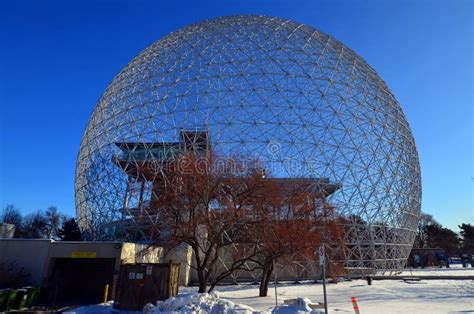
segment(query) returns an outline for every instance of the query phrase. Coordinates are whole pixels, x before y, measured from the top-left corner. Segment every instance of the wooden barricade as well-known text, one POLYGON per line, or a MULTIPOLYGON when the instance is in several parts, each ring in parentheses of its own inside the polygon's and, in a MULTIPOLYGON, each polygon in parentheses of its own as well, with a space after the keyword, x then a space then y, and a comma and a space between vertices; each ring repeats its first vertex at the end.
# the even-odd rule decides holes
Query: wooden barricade
POLYGON ((160 263, 158 264, 130 264, 122 265, 119 276, 117 296, 113 307, 120 310, 131 310, 138 311, 142 310, 145 304, 150 303, 154 303, 158 300, 164 300, 170 297, 177 295, 178 291, 180 263, 160 263))

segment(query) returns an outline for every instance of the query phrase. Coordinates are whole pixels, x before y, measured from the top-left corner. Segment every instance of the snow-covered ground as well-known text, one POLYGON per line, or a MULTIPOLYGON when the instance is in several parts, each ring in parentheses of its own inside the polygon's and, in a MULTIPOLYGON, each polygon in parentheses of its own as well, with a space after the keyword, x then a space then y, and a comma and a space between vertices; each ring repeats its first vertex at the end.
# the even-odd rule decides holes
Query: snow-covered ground
POLYGON ((454 265, 449 268, 427 268, 407 269, 401 272, 402 273, 392 274, 387 273, 384 275, 411 276, 474 276, 474 268, 470 267, 468 268, 464 268, 460 265, 454 265))
MULTIPOLYGON (((370 287, 365 280, 355 280, 327 285, 329 313, 353 313, 351 297, 356 297, 361 313, 453 313, 457 312, 465 313, 470 311, 474 314, 474 280, 424 280, 417 282, 406 282, 399 280, 393 280, 373 281, 370 287)), ((254 297, 258 294, 258 286, 219 287, 220 297, 236 303, 246 304, 257 310, 262 310, 266 309, 274 304, 274 291, 269 291, 269 297, 265 298, 254 297)), ((323 302, 322 285, 308 284, 285 284, 278 286, 278 297, 280 302, 284 299, 289 299, 301 296, 307 297, 314 302, 323 302)))
MULTIPOLYGON (((361 314, 380 313, 401 313, 405 314, 418 313, 474 313, 474 280, 437 280, 406 281, 401 280, 374 280, 370 287, 365 280, 357 280, 347 281, 327 285, 329 313, 354 313, 351 302, 351 297, 356 297, 361 314)), ((264 298, 258 297, 258 285, 236 285, 232 286, 221 286, 217 288, 217 295, 196 295, 197 287, 182 287, 178 298, 169 300, 154 307, 148 307, 147 312, 155 314, 162 313, 170 313, 174 311, 189 313, 248 313, 252 311, 267 312, 270 308, 275 306, 274 285, 270 287, 269 296, 264 298)), ((297 284, 282 283, 278 285, 277 290, 279 308, 277 313, 304 313, 308 308, 303 299, 299 299, 300 306, 282 307, 283 301, 300 297, 308 298, 313 302, 323 302, 322 284, 307 283, 297 284)), ((403 276, 417 276, 437 274, 459 276, 474 276, 474 269, 422 269, 403 272, 403 276)), ((71 313, 112 313, 111 305, 96 305, 89 307, 82 307, 71 313)))

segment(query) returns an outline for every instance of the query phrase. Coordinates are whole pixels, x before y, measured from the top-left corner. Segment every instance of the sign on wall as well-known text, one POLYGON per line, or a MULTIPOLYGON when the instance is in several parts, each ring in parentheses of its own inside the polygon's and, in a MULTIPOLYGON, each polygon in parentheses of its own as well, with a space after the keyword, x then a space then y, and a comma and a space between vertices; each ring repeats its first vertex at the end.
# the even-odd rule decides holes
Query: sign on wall
POLYGON ((72 252, 71 254, 71 258, 96 258, 97 254, 96 252, 72 252))

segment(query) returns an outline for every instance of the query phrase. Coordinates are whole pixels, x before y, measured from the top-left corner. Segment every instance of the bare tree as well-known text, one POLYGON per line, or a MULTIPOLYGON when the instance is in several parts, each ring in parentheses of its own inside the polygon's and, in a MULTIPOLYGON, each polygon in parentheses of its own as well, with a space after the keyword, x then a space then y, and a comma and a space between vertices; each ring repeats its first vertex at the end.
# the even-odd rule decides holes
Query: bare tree
POLYGON ((432 215, 425 213, 422 212, 420 216, 418 225, 417 229, 417 233, 413 247, 416 248, 423 248, 427 247, 428 243, 428 239, 427 226, 434 225, 438 224, 436 220, 434 219, 432 215))
POLYGON ((36 212, 28 215, 24 217, 22 225, 22 230, 24 238, 46 238, 48 235, 48 223, 46 218, 42 212, 39 210, 36 212))
POLYGON ((2 213, 0 216, 0 220, 2 223, 11 224, 15 226, 15 237, 16 237, 22 234, 22 223, 23 217, 19 209, 17 208, 12 204, 8 204, 2 211, 2 213))
POLYGON ((12 224, 18 227, 21 225, 22 220, 22 216, 19 209, 17 208, 12 204, 8 204, 2 211, 2 213, 0 217, 0 221, 4 223, 11 224, 12 224))
POLYGON ((250 225, 258 223, 248 213, 248 205, 251 199, 260 193, 265 181, 255 167, 229 159, 222 161, 209 156, 201 158, 191 154, 180 156, 178 161, 172 165, 168 165, 168 172, 167 177, 170 181, 159 188, 155 188, 155 194, 148 211, 156 215, 156 223, 151 227, 160 234, 157 243, 171 247, 184 243, 189 245, 193 252, 194 262, 191 266, 196 269, 199 285, 199 292, 212 291, 218 283, 236 271, 243 268, 246 262, 258 253, 256 242, 248 237, 248 229, 250 225), (218 263, 225 250, 244 242, 246 243, 246 250, 234 255, 232 260, 227 263, 225 269, 218 268, 218 263))
POLYGON ((46 209, 45 213, 46 225, 46 234, 48 238, 58 238, 58 233, 61 226, 65 218, 63 214, 61 214, 55 206, 51 206, 46 209))

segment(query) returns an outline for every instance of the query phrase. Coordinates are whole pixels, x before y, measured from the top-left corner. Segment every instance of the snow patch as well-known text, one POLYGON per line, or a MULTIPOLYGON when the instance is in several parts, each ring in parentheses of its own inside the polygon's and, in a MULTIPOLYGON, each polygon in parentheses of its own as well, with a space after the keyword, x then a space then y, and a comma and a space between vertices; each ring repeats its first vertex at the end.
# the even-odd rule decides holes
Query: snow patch
MULTIPOLYGON (((116 312, 113 309, 113 301, 108 301, 110 302, 94 305, 84 306, 78 307, 74 309, 66 311, 62 313, 69 314, 111 314, 116 312)), ((140 312, 127 312, 131 314, 134 313, 142 313, 140 312)))
POLYGON ((220 313, 225 314, 248 314, 255 313, 255 310, 247 306, 234 303, 224 299, 220 299, 216 292, 212 293, 193 293, 181 294, 175 297, 170 298, 164 301, 158 301, 156 305, 148 304, 145 307, 143 313, 148 314, 176 313, 191 314, 199 314, 203 313, 216 314, 220 313))
POLYGON ((286 304, 275 307, 271 309, 270 310, 272 314, 287 314, 300 313, 323 314, 325 310, 320 310, 312 309, 311 306, 313 304, 310 299, 303 297, 298 297, 293 304, 286 304))

